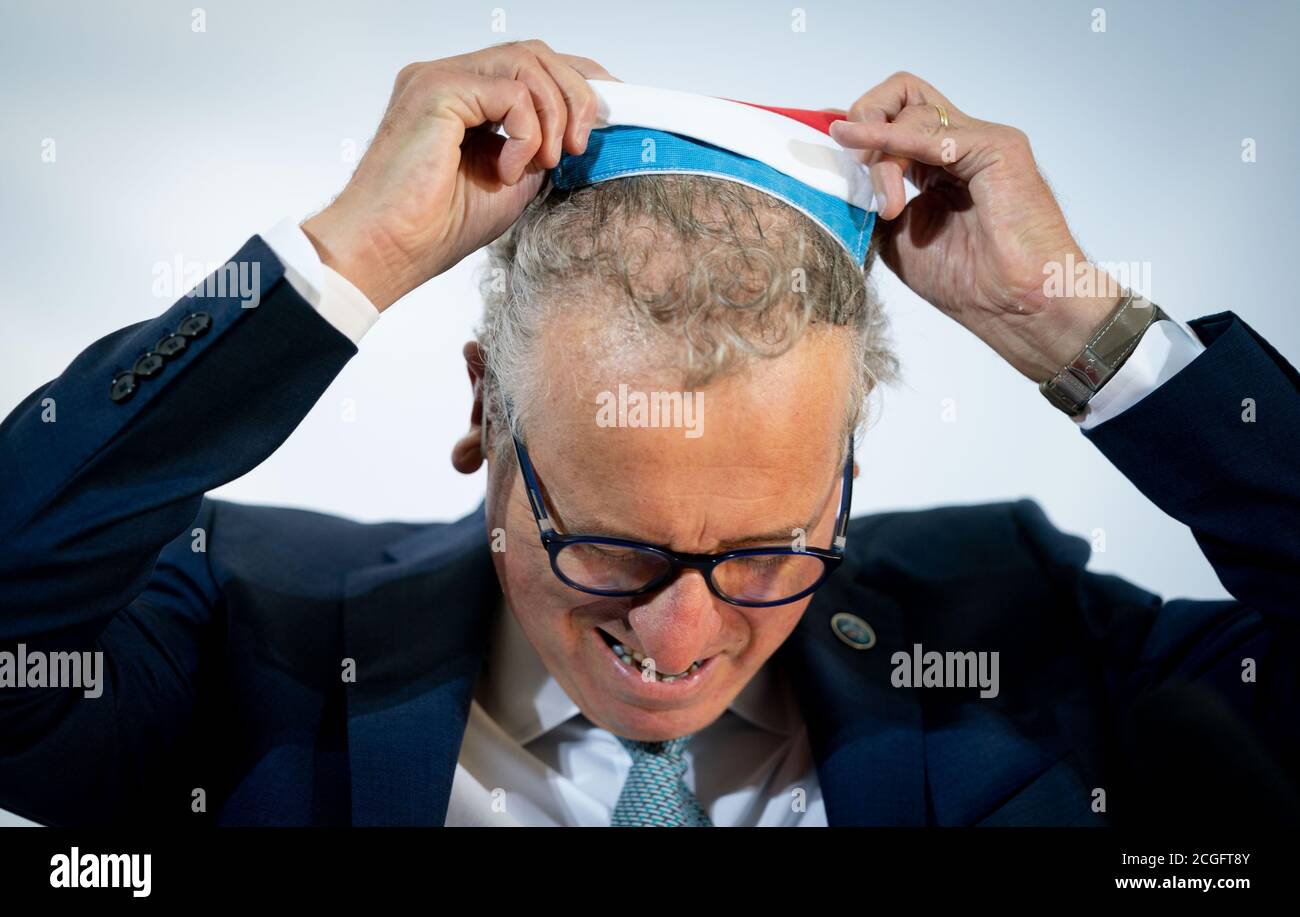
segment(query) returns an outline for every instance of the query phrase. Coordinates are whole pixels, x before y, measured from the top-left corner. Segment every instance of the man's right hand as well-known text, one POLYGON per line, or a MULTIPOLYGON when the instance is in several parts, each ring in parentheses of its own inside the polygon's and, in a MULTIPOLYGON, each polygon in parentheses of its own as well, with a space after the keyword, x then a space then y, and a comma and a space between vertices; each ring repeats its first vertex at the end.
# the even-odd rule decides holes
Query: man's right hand
POLYGON ((406 66, 397 77, 387 111, 370 146, 344 190, 327 208, 302 225, 324 262, 356 285, 380 311, 504 233, 541 189, 547 170, 557 165, 563 152, 583 153, 596 113, 596 99, 586 79, 616 79, 590 59, 556 53, 538 39, 496 46, 460 56, 406 66), (490 129, 499 122, 509 135, 508 139, 490 129))

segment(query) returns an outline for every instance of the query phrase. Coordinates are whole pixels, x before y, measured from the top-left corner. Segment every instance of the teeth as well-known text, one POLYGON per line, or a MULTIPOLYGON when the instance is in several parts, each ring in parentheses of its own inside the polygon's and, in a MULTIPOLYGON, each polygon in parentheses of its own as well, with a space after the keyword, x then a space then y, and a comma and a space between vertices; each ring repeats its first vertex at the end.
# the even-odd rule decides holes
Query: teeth
MULTIPOLYGON (((612 643, 611 650, 626 665, 638 671, 642 671, 642 664, 646 657, 641 653, 619 643, 612 643)), ((691 664, 685 672, 669 675, 656 674, 656 681, 670 683, 679 679, 683 679, 695 671, 701 666, 698 660, 691 664)))

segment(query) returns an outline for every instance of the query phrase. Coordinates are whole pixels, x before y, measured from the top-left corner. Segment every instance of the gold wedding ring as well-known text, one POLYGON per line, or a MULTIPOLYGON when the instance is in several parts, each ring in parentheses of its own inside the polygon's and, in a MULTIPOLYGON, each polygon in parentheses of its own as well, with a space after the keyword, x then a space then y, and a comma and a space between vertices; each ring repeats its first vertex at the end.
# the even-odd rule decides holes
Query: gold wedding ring
POLYGON ((941 129, 945 129, 949 127, 949 122, 946 110, 942 105, 935 103, 934 106, 937 110, 941 129))

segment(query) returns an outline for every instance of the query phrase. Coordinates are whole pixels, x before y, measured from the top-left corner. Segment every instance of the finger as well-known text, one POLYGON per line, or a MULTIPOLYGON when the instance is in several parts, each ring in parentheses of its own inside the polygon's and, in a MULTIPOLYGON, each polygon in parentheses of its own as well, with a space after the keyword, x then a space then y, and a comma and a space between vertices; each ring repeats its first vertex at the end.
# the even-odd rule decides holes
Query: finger
POLYGON ((874 149, 864 147, 857 143, 855 135, 843 133, 843 126, 856 122, 841 120, 832 122, 830 130, 831 137, 847 149, 859 149, 861 161, 869 167, 873 192, 875 196, 877 214, 884 219, 893 219, 902 211, 906 202, 906 191, 903 178, 914 170, 915 163, 906 157, 896 156, 874 149))
POLYGON ((549 169, 559 163, 569 119, 569 105, 565 90, 543 56, 549 49, 541 41, 527 41, 500 46, 496 50, 504 55, 505 66, 500 68, 496 75, 512 77, 525 83, 529 88, 542 130, 541 144, 538 154, 539 165, 549 169))
MULTIPOLYGON (((867 149, 862 151, 861 160, 869 166, 877 213, 882 219, 891 220, 903 211, 906 203, 906 191, 903 178, 915 168, 914 161, 905 157, 892 155, 879 150, 867 149)), ((878 109, 866 116, 871 120, 880 123, 889 123, 884 109, 878 109)), ((835 128, 832 126, 832 137, 835 138, 835 128)))
POLYGON ((559 58, 582 75, 586 79, 591 79, 623 82, 618 78, 614 76, 597 62, 589 58, 574 55, 558 54, 559 58))
POLYGON ((873 121, 894 121, 905 108, 915 105, 940 104, 953 113, 957 108, 940 92, 928 82, 908 72, 897 72, 859 97, 849 109, 848 120, 868 122, 873 121))
MULTIPOLYGON (((869 166, 878 217, 888 220, 896 217, 905 206, 906 196, 903 178, 912 167, 912 161, 904 157, 893 156, 878 150, 862 150, 862 161, 869 166)), ((896 74, 855 101, 845 116, 846 121, 889 123, 906 103, 907 87, 896 74)), ((832 137, 837 140, 836 129, 832 125, 832 137)))
MULTIPOLYGON (((549 50, 538 57, 559 87, 566 105, 566 121, 563 138, 563 148, 574 154, 582 153, 586 148, 588 136, 596 118, 597 106, 595 94, 581 71, 564 61, 561 56, 549 50)), ((549 166, 554 166, 559 161, 559 149, 555 161, 549 166)))
POLYGON ((831 125, 832 135, 845 148, 875 151, 888 155, 938 167, 967 182, 992 161, 990 154, 1013 139, 1001 135, 1002 126, 979 122, 968 125, 958 125, 951 122, 947 128, 942 127, 937 111, 931 106, 917 106, 891 123, 842 121, 831 125))
POLYGON ((870 166, 873 192, 875 198, 877 215, 883 220, 892 220, 902 212, 906 205, 906 190, 903 177, 913 165, 912 161, 902 157, 886 156, 880 153, 881 159, 870 166))
MULTIPOLYGON (((545 168, 555 167, 564 149, 576 154, 585 150, 586 140, 594 120, 597 106, 594 92, 588 84, 582 70, 567 63, 563 57, 541 40, 531 39, 513 46, 517 51, 533 55, 557 89, 564 103, 562 129, 548 134, 544 143, 544 154, 538 161, 545 168)), ((609 75, 600 65, 586 59, 573 57, 577 61, 583 61, 583 68, 609 75)))
POLYGON ((523 81, 501 77, 491 77, 467 74, 458 84, 464 90, 457 95, 467 109, 458 113, 467 128, 493 123, 500 123, 508 135, 497 157, 497 177, 508 186, 516 184, 541 147, 543 132, 530 88, 523 81))
MULTIPOLYGON (((949 101, 929 83, 910 73, 897 72, 859 97, 850 108, 845 120, 863 123, 891 123, 909 106, 930 104, 936 102, 956 111, 949 101)), ((874 189, 878 191, 877 211, 884 219, 892 219, 902 212, 906 202, 905 177, 917 171, 915 162, 908 157, 895 155, 879 149, 866 149, 864 153, 864 160, 871 168, 874 189)))
MULTIPOLYGON (((911 165, 909 161, 887 156, 873 151, 865 151, 861 157, 862 161, 870 167, 871 183, 876 200, 877 215, 890 220, 900 212, 905 204, 905 190, 902 177, 911 165), (894 166, 881 166, 885 162, 892 162, 894 166)), ((837 115, 842 119, 848 119, 849 113, 843 109, 831 107, 819 109, 823 113, 837 115)))

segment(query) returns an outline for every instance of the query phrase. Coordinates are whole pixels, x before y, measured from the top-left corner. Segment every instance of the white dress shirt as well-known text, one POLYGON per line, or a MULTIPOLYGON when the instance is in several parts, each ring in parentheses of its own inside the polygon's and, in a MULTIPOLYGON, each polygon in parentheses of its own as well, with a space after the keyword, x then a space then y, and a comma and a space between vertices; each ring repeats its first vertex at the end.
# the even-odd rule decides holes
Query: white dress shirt
MULTIPOLYGON (((614 735, 590 722, 547 670, 511 612, 502 604, 496 609, 487 663, 476 686, 453 783, 445 824, 449 826, 607 826, 632 761, 614 735)), ((803 719, 785 676, 768 662, 717 720, 696 734, 685 750, 685 781, 716 826, 825 826, 825 809, 803 719)), ((1185 323, 1164 319, 1151 327, 1122 367, 1093 398, 1084 414, 1074 419, 1081 429, 1090 429, 1122 413, 1191 362, 1205 347, 1185 323)), ((314 247, 294 221, 285 220, 262 237, 285 266, 289 282, 321 315, 356 344, 380 315, 355 286, 320 262, 314 247)))

